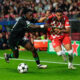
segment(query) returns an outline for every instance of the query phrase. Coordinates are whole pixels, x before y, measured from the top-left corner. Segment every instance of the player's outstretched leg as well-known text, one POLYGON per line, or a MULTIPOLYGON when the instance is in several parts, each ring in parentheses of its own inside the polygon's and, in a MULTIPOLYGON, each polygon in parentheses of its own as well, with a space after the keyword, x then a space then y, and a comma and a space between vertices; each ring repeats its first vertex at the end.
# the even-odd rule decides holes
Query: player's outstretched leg
POLYGON ((64 46, 66 49, 68 53, 68 62, 69 60, 68 65, 68 69, 77 69, 73 66, 72 61, 73 63, 73 52, 71 43, 69 44, 64 45, 64 46))
POLYGON ((37 64, 37 67, 40 68, 44 69, 47 68, 47 65, 41 65, 40 62, 39 57, 36 50, 32 44, 30 43, 32 42, 28 42, 24 47, 28 50, 32 52, 34 58, 37 64))
POLYGON ((68 65, 68 69, 76 69, 73 65, 72 63, 73 59, 73 50, 69 50, 68 53, 69 53, 68 56, 69 60, 68 65))
POLYGON ((19 51, 18 50, 14 50, 16 51, 12 51, 14 52, 10 54, 5 53, 4 56, 6 62, 9 63, 9 58, 18 58, 19 56, 19 51))
POLYGON ((43 68, 43 69, 47 68, 47 65, 41 65, 40 62, 36 49, 33 47, 32 53, 35 60, 37 64, 38 69, 39 68, 43 68))

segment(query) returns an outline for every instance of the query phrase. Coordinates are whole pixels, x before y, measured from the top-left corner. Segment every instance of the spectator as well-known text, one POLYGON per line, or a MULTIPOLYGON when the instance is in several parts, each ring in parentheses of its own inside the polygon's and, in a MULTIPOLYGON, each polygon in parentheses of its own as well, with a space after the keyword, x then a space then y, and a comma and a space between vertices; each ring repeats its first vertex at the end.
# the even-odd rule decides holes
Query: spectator
POLYGON ((9 48, 8 45, 6 37, 4 37, 0 32, 0 49, 8 49, 9 48))
POLYGON ((38 31, 37 33, 36 31, 35 36, 36 38, 34 39, 40 39, 38 31))
POLYGON ((45 34, 43 33, 41 33, 41 38, 40 36, 41 40, 43 40, 47 39, 45 34))
POLYGON ((74 15, 76 19, 76 15, 79 15, 80 13, 80 7, 79 3, 80 5, 80 0, 64 0, 66 1, 62 0, 35 0, 31 1, 19 0, 3 0, 5 1, 1 1, 0 6, 0 10, 1 18, 0 19, 6 18, 9 19, 13 19, 22 15, 22 10, 26 8, 32 9, 34 12, 35 14, 36 12, 35 17, 37 13, 39 15, 36 17, 40 17, 43 16, 46 11, 49 10, 53 13, 53 11, 54 13, 56 9, 59 8, 63 9, 64 13, 67 15, 71 16, 71 13, 74 18, 74 15))

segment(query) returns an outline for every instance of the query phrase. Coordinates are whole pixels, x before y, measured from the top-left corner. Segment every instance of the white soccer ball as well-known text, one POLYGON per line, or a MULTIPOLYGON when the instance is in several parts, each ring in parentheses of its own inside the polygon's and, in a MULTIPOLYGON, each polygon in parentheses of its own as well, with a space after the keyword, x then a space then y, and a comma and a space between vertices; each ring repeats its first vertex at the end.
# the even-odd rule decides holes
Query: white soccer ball
POLYGON ((28 65, 24 63, 20 63, 17 68, 19 72, 19 73, 23 73, 28 72, 28 65))

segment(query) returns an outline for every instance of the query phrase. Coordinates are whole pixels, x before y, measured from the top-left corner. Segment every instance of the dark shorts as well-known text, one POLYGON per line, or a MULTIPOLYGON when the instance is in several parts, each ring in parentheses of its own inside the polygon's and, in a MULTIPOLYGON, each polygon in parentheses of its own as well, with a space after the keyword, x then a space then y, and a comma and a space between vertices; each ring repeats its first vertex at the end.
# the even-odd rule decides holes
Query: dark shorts
POLYGON ((9 40, 9 45, 12 50, 13 51, 14 51, 18 50, 19 46, 20 45, 24 47, 26 44, 30 42, 31 44, 30 40, 26 39, 17 40, 13 39, 14 40, 10 39, 9 40))

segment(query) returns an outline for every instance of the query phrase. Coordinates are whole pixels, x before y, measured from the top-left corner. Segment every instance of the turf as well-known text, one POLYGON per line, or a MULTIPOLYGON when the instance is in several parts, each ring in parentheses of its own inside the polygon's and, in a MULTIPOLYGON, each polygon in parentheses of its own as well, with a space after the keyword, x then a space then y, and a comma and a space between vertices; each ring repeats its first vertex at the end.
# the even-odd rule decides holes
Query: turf
MULTIPOLYGON (((59 64, 53 63, 41 62, 41 64, 47 64, 48 66, 48 68, 46 69, 38 69, 35 62, 31 61, 17 60, 10 60, 10 63, 6 63, 4 59, 0 59, 0 80, 79 80, 80 78, 80 66, 78 65, 76 65, 77 69, 75 70, 68 70, 67 68, 67 64, 59 64), (27 64, 29 67, 29 69, 27 73, 22 74, 17 71, 17 67, 21 62, 22 64, 22 62, 27 64)), ((58 55, 50 54, 46 53, 48 52, 40 51, 42 52, 38 52, 39 56, 41 61, 58 62, 64 62, 62 58, 57 56, 58 55)), ((34 60, 32 56, 32 53, 27 51, 20 51, 20 55, 19 59, 32 60, 34 60)), ((79 57, 74 56, 74 64, 80 64, 80 57, 78 56, 79 57)), ((10 53, 12 52, 9 50, 0 50, 0 57, 3 57, 3 55, 5 52, 10 53)))

